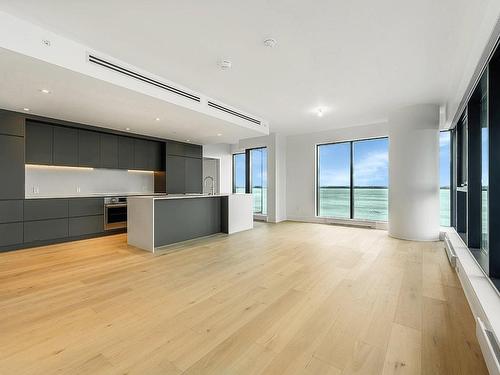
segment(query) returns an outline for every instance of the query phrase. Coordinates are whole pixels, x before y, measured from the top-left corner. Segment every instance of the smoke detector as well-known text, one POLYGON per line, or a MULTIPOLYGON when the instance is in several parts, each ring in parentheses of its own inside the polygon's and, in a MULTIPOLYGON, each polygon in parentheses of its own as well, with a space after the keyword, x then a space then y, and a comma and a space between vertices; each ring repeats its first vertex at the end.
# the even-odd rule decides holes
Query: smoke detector
POLYGON ((232 62, 230 60, 226 59, 222 59, 219 63, 220 68, 223 70, 227 70, 231 68, 232 66, 232 62))
POLYGON ((273 48, 276 46, 277 42, 274 38, 268 38, 263 41, 265 42, 263 42, 266 47, 273 48))

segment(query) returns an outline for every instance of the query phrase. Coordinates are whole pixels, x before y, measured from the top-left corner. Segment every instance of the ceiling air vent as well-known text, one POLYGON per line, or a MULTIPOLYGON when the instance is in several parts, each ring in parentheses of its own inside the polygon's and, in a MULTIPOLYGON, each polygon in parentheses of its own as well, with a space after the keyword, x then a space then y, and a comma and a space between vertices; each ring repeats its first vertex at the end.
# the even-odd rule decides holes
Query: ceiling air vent
POLYGON ((200 97, 167 84, 158 81, 120 66, 90 54, 88 56, 88 61, 94 64, 99 65, 103 67, 128 76, 134 78, 143 82, 157 87, 170 92, 184 97, 197 102, 200 102, 200 97))
POLYGON ((261 125, 261 121, 246 115, 233 110, 215 103, 210 101, 208 101, 208 106, 221 111, 225 112, 243 119, 250 122, 254 123, 258 125, 261 125))

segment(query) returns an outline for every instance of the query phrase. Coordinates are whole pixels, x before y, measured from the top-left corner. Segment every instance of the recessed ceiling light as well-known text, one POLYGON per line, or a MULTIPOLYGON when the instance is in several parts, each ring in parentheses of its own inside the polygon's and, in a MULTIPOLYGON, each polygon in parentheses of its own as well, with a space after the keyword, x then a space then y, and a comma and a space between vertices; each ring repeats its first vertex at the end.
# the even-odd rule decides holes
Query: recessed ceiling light
POLYGON ((277 43, 276 39, 272 38, 268 38, 263 41, 265 42, 263 42, 266 47, 273 48, 275 47, 277 43))
POLYGON ((186 139, 186 142, 190 142, 190 139, 186 139))
POLYGON ((319 107, 316 111, 316 113, 318 117, 322 117, 324 113, 324 109, 320 107, 320 109, 319 107))
POLYGON ((160 118, 158 117, 154 120, 159 121, 160 121, 160 118))
POLYGON ((219 137, 223 135, 220 133, 217 134, 218 138, 219 137))
POLYGON ((41 89, 40 91, 45 94, 50 94, 50 90, 46 89, 41 89))
POLYGON ((28 108, 23 108, 23 110, 28 112, 31 110, 28 108))
POLYGON ((226 59, 222 59, 219 63, 220 68, 223 70, 227 70, 231 68, 232 66, 232 62, 230 60, 226 59))
POLYGON ((130 128, 128 127, 124 130, 129 131, 130 131, 130 128))

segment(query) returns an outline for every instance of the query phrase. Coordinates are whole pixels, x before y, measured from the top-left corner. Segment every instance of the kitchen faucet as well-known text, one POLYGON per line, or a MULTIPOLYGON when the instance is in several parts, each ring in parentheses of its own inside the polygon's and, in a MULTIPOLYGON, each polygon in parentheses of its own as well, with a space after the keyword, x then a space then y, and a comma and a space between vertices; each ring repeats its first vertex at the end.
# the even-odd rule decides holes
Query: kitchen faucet
POLYGON ((214 178, 211 176, 206 176, 204 179, 204 185, 207 186, 207 180, 210 180, 211 182, 211 193, 210 191, 209 195, 213 195, 215 194, 214 190, 215 186, 214 178))

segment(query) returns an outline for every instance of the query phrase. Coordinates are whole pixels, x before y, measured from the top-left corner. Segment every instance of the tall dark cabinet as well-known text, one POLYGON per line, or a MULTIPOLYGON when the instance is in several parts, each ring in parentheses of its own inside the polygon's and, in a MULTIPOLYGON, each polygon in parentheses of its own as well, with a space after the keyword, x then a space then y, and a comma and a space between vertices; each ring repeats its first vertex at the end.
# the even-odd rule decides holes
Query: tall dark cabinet
POLYGON ((171 141, 167 141, 166 175, 166 191, 171 194, 190 193, 202 193, 202 181, 203 177, 202 172, 202 146, 171 141))

